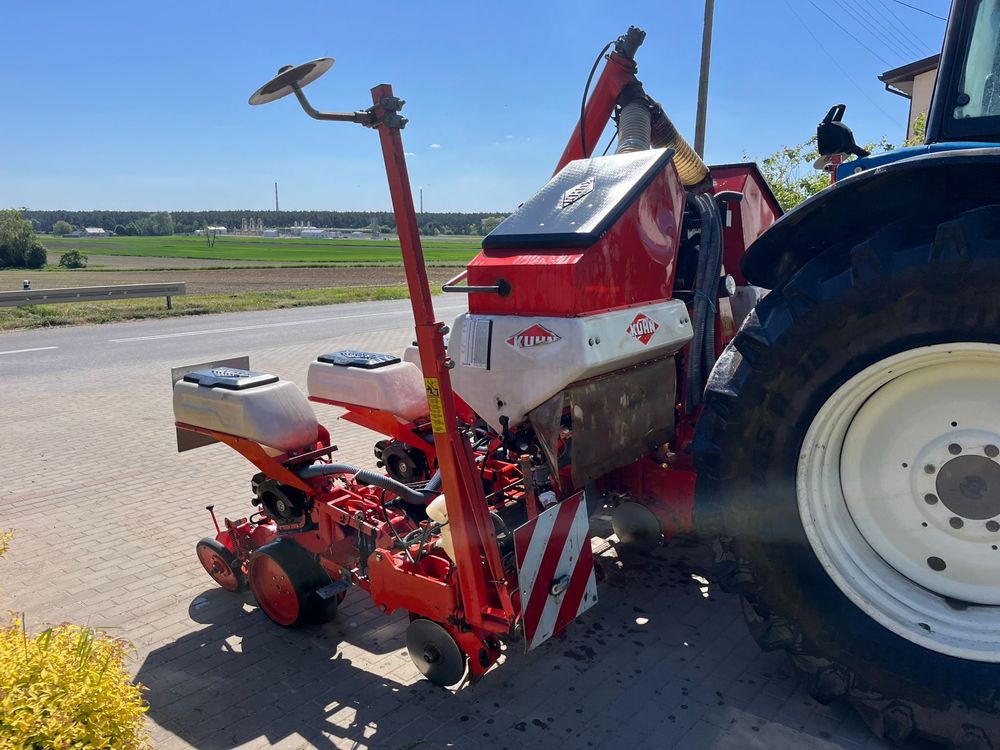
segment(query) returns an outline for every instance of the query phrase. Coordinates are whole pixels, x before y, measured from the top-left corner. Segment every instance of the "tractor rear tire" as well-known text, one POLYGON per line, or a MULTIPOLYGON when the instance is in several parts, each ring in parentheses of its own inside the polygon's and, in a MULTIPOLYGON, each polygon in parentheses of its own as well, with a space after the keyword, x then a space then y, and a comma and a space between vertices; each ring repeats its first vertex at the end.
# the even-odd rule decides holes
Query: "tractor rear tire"
POLYGON ((760 303, 714 367, 694 443, 698 472, 696 522, 701 534, 717 536, 715 578, 723 589, 740 594, 750 632, 764 650, 787 650, 812 695, 824 703, 843 698, 852 703, 875 733, 894 741, 918 736, 958 748, 1000 748, 1000 448, 1000 206, 987 206, 930 227, 908 222, 887 226, 856 247, 833 250, 811 261, 760 303))
POLYGON ((249 587, 259 606, 272 621, 284 627, 291 627, 303 624, 329 621, 335 615, 338 599, 324 600, 315 592, 332 581, 330 577, 311 554, 291 539, 279 538, 256 550, 251 557, 248 568, 249 587))

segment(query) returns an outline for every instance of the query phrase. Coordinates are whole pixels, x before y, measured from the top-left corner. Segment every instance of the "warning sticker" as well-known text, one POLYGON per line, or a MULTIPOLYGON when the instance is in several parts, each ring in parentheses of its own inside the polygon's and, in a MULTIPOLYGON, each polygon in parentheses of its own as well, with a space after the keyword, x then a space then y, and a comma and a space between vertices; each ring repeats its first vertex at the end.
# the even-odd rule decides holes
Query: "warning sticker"
POLYGON ((425 388, 429 409, 429 414, 431 421, 432 431, 437 434, 445 433, 447 430, 442 405, 439 382, 437 378, 425 378, 425 388))

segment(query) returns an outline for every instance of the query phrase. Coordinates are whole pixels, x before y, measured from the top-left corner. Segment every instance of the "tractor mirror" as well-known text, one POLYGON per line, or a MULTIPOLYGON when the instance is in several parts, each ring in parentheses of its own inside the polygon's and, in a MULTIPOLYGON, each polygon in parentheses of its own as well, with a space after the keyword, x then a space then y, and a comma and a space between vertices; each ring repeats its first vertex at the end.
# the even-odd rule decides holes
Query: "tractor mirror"
POLYGON ((258 105, 268 103, 284 97, 293 92, 296 86, 300 89, 317 79, 331 68, 334 62, 333 58, 320 58, 297 66, 286 65, 280 68, 277 75, 254 92, 249 99, 249 105, 258 105))
POLYGON ((838 104, 831 108, 825 117, 817 127, 817 148, 821 157, 827 157, 839 154, 850 154, 860 157, 868 156, 869 152, 856 144, 852 130, 842 120, 847 105, 838 104))

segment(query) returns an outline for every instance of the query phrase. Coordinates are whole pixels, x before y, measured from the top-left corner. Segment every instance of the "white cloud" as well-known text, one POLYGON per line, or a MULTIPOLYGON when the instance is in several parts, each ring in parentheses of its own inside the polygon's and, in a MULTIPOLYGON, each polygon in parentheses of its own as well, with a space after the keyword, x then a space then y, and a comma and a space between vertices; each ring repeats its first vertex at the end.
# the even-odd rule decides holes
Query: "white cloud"
POLYGON ((505 135, 505 139, 511 139, 515 137, 512 135, 505 135))
POLYGON ((430 145, 430 148, 435 149, 441 148, 441 145, 436 143, 434 143, 430 145))
POLYGON ((416 155, 415 152, 404 152, 404 156, 414 156, 416 155))

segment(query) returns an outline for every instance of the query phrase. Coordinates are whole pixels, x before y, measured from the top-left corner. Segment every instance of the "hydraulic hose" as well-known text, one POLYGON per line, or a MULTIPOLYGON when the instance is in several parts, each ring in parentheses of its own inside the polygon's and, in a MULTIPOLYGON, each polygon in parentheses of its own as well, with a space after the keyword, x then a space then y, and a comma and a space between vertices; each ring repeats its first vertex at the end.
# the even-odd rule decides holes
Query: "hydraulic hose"
POLYGON ((701 222, 701 233, 697 267, 693 290, 694 294, 692 320, 694 335, 689 347, 686 383, 685 410, 689 415, 702 403, 703 393, 708 374, 715 360, 715 324, 717 296, 722 265, 722 228, 718 205, 712 195, 696 194, 689 197, 698 210, 701 222))
POLYGON ((711 180, 707 165, 682 136, 659 104, 654 103, 652 115, 651 140, 653 148, 669 147, 675 150, 673 163, 685 187, 694 192, 705 192, 711 189, 711 180))
POLYGON ((651 118, 649 108, 644 100, 634 100, 623 107, 620 112, 618 126, 618 146, 615 154, 621 154, 651 149, 651 118))
POLYGON ((401 498, 411 503, 424 504, 427 500, 422 491, 416 490, 391 478, 369 470, 346 464, 328 464, 318 463, 297 471, 297 475, 301 478, 306 479, 335 474, 351 474, 355 480, 369 485, 373 485, 392 492, 401 498))

